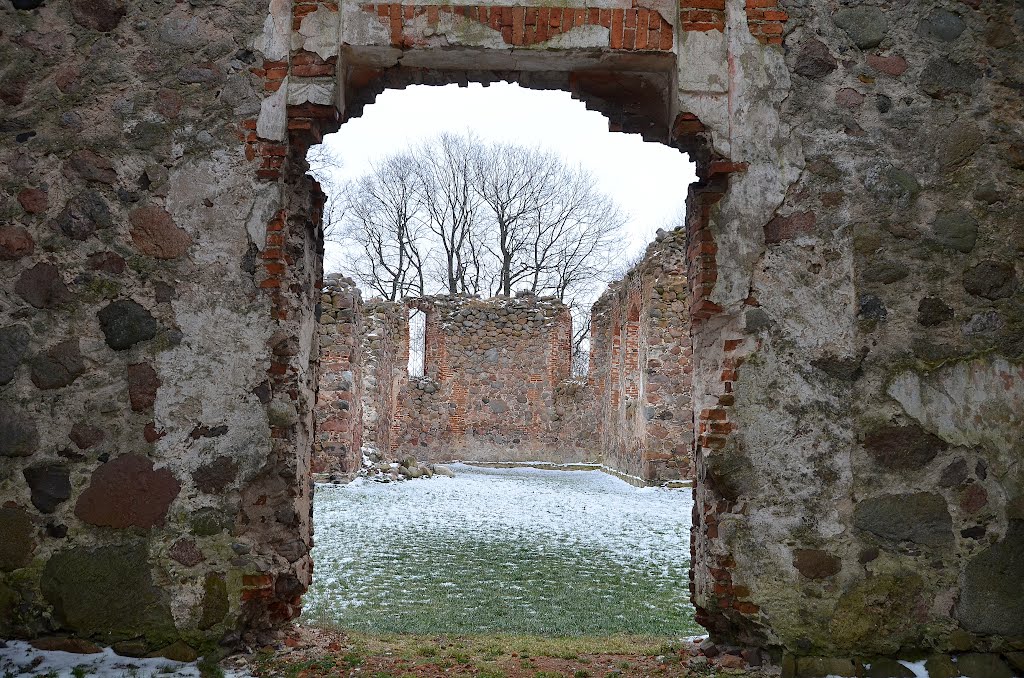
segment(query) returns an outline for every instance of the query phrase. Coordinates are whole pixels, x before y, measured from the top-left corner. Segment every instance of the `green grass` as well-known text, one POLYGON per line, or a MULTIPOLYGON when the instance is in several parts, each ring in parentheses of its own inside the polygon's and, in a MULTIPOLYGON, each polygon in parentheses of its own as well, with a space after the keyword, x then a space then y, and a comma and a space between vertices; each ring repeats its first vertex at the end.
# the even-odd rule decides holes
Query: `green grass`
MULTIPOLYGON (((626 632, 639 635, 674 636, 700 633, 685 595, 688 562, 681 562, 667 572, 645 570, 642 564, 623 563, 623 557, 596 549, 569 548, 551 543, 488 539, 451 541, 434 537, 421 539, 413 537, 393 542, 390 557, 384 562, 363 562, 353 577, 339 576, 307 597, 304 619, 319 625, 378 633, 447 634, 501 633, 524 635, 606 635, 626 632), (337 601, 360 600, 360 605, 339 605, 337 601)), ((330 567, 330 563, 317 563, 317 568, 330 567)))

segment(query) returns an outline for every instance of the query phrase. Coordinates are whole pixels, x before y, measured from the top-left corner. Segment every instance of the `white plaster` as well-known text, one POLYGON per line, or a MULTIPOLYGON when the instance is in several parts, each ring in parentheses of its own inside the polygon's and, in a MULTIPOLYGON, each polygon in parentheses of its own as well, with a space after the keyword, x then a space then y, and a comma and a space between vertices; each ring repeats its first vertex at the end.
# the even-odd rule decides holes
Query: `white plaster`
POLYGON ((282 82, 280 88, 262 101, 259 115, 257 119, 257 135, 264 139, 279 141, 284 141, 287 134, 287 95, 289 87, 289 77, 286 76, 282 82))
POLYGON ((296 105, 307 103, 326 105, 332 105, 335 100, 334 90, 335 78, 292 78, 288 88, 287 101, 288 105, 296 105))
POLYGON ((331 10, 321 5, 317 10, 304 17, 298 32, 302 40, 302 49, 315 53, 323 59, 327 59, 338 54, 340 43, 341 21, 341 13, 331 10))
POLYGON ((985 445, 1004 451, 1020 450, 1024 436, 1024 366, 1011 364, 1003 358, 976 360, 945 366, 926 376, 909 371, 899 374, 890 384, 887 391, 903 408, 910 417, 951 444, 968 446, 985 445))
POLYGON ((574 28, 564 33, 559 34, 551 38, 542 45, 545 47, 555 49, 568 49, 592 47, 599 47, 604 48, 610 46, 610 30, 600 25, 587 25, 574 28))
POLYGON ((346 45, 369 45, 390 46, 390 29, 388 23, 382 20, 374 13, 363 11, 357 3, 346 2, 341 4, 341 10, 343 14, 341 26, 341 44, 346 45))
POLYGON ((291 36, 291 4, 289 0, 270 0, 269 7, 269 13, 264 22, 263 33, 254 40, 254 48, 262 53, 267 60, 280 61, 287 59, 290 50, 291 36))
POLYGON ((681 91, 687 91, 713 93, 723 93, 728 91, 729 82, 728 63, 728 43, 724 32, 712 30, 713 31, 684 31, 678 41, 679 57, 679 67, 678 86, 681 91))

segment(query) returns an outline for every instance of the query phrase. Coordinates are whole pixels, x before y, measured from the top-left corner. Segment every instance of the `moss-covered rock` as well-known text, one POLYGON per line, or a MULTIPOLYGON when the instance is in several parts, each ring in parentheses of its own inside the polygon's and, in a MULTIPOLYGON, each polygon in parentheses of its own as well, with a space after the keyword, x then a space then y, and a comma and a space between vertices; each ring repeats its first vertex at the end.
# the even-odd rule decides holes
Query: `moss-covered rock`
POLYGON ((79 547, 64 550, 51 557, 43 570, 40 587, 46 600, 53 606, 55 619, 65 629, 79 633, 107 644, 144 635, 150 645, 159 647, 174 642, 178 636, 165 593, 153 583, 148 560, 148 546, 143 540, 120 545, 91 548, 79 547))
POLYGON ((1012 636, 1024 636, 1024 598, 1021 594, 1021 584, 1024 580, 1024 520, 1011 520, 1005 538, 981 552, 969 562, 963 574, 961 595, 957 611, 957 618, 965 629, 978 634, 994 634, 1012 636))

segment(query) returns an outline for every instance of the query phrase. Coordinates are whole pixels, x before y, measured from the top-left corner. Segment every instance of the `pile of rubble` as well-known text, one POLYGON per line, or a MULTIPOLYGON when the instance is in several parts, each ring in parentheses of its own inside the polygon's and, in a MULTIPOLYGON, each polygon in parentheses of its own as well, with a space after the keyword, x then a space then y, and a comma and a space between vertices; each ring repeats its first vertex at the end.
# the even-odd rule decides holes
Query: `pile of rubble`
POLYGON ((414 457, 410 455, 405 456, 398 462, 388 462, 382 454, 372 447, 362 447, 362 465, 357 475, 374 481, 386 483, 421 478, 429 478, 435 476, 455 477, 455 473, 450 467, 439 464, 429 464, 421 463, 414 457))

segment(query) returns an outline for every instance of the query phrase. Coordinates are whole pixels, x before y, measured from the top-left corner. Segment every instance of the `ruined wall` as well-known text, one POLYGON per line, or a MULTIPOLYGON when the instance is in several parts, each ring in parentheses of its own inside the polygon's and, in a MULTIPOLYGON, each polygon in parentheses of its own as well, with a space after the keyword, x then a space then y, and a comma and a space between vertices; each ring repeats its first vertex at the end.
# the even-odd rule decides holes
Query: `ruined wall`
MULTIPOLYGON (((721 40, 731 69, 722 98, 707 97, 703 84, 681 78, 679 134, 702 136, 729 165, 711 157, 689 200, 694 397, 698 431, 693 577, 699 618, 719 639, 778 646, 798 655, 894 654, 915 647, 934 653, 973 649, 1010 651, 1024 634, 1020 592, 1024 471, 1021 465, 1021 246, 1021 83, 1024 15, 1018 3, 940 2, 843 3, 779 2, 786 15, 781 49, 752 40, 743 3, 727 3, 723 33, 713 29, 693 43, 721 40)), ((833 663, 831 673, 853 670, 848 658, 833 663)))
POLYGON ((320 346, 317 403, 315 411, 316 435, 313 471, 351 478, 360 467, 363 430, 364 365, 362 351, 364 329, 361 294, 352 279, 329 275, 320 298, 319 313, 319 342, 320 346))
POLYGON ((692 478, 693 421, 690 388, 690 356, 686 230, 681 227, 671 232, 660 231, 657 240, 649 246, 642 260, 619 281, 612 284, 593 307, 589 382, 594 391, 593 400, 603 463, 611 468, 653 482, 692 478))
MULTIPOLYGON (((489 461, 545 460, 567 462, 590 461, 597 459, 586 430, 571 429, 563 422, 567 417, 582 426, 589 404, 575 388, 559 387, 569 376, 571 352, 571 320, 567 307, 552 298, 523 294, 510 298, 497 298, 484 301, 469 297, 435 296, 408 302, 425 313, 424 376, 405 379, 400 386, 400 404, 394 422, 390 451, 398 456, 411 454, 424 461, 462 460, 489 461)), ((408 367, 408 345, 404 354, 392 362, 408 367)))
POLYGON ((372 300, 364 305, 362 345, 364 380, 365 387, 362 395, 365 442, 387 457, 397 447, 404 415, 403 400, 409 378, 408 371, 409 343, 409 316, 404 304, 372 300))
POLYGON ((506 79, 537 87, 564 87, 610 117, 610 125, 685 148, 699 165, 687 216, 696 468, 692 585, 699 618, 720 642, 741 642, 800 655, 838 655, 840 672, 853 655, 1012 649, 1024 634, 1019 588, 1023 537, 1021 225, 1023 13, 1018 3, 947 0, 848 3, 831 0, 712 0, 638 3, 610 0, 605 7, 449 6, 312 2, 126 3, 117 0, 0 3, 0 165, 10 169, 0 184, 0 532, 0 632, 32 635, 68 630, 136 652, 197 650, 293 618, 311 573, 309 510, 320 239, 318 190, 305 177, 305 148, 388 86, 506 79))
MULTIPOLYGON (((0 636, 69 632, 110 644, 129 655, 159 652, 181 657, 237 640, 241 631, 268 628, 293 616, 311 574, 309 462, 317 348, 314 309, 320 286, 319 190, 305 175, 303 142, 278 130, 253 132, 266 92, 277 89, 264 66, 271 50, 254 44, 264 25, 267 3, 239 1, 210 5, 73 1, 0 4, 0 234, 0 636)), ((312 133, 318 125, 297 111, 292 120, 312 133)))

